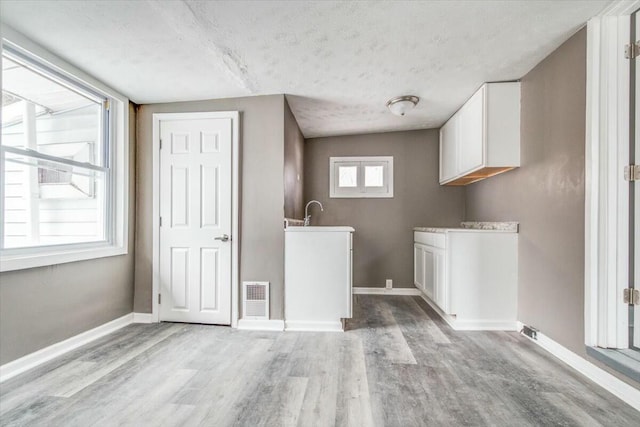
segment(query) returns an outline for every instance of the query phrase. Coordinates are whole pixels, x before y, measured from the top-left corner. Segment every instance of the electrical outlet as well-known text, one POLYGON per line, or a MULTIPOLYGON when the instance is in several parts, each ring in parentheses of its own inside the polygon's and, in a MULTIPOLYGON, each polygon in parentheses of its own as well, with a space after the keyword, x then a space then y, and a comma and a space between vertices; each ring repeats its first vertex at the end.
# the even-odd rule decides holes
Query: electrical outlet
POLYGON ((386 279, 386 289, 392 289, 392 279, 386 279))

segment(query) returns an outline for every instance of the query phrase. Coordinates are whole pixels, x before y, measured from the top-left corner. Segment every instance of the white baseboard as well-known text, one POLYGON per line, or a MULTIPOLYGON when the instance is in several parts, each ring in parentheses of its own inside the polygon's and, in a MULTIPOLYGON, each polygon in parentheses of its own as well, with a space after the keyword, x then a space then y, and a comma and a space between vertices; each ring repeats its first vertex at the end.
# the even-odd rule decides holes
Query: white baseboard
POLYGON ((138 313, 134 312, 133 315, 133 323, 154 323, 153 317, 153 313, 138 313))
POLYGON ((341 321, 326 321, 322 322, 320 321, 316 322, 306 321, 285 321, 285 331, 301 331, 318 332, 322 331, 327 332, 343 332, 343 326, 341 321))
POLYGON ((16 376, 77 348, 133 323, 134 313, 130 313, 97 327, 74 336, 63 341, 59 342, 0 366, 0 383, 16 376))
POLYGON ((467 331, 517 331, 517 321, 500 320, 465 319, 463 320, 455 319, 452 326, 454 330, 467 331))
POLYGON ((244 330, 250 330, 273 331, 284 331, 284 320, 276 320, 272 319, 268 320, 246 319, 239 319, 237 329, 244 330))
MULTIPOLYGON (((537 340, 533 340, 525 335, 523 335, 589 379, 613 394, 640 412, 640 391, 590 362, 540 332, 537 332, 537 340)), ((522 330, 524 323, 517 321, 518 332, 522 330)))
POLYGON ((420 289, 414 288, 392 288, 390 289, 378 287, 352 287, 352 294, 360 294, 383 295, 402 295, 417 296, 421 295, 420 289))
POLYGON ((425 302, 442 318, 455 330, 460 331, 515 331, 519 330, 516 321, 497 319, 459 319, 456 317, 445 313, 432 301, 427 296, 420 292, 420 295, 425 302))

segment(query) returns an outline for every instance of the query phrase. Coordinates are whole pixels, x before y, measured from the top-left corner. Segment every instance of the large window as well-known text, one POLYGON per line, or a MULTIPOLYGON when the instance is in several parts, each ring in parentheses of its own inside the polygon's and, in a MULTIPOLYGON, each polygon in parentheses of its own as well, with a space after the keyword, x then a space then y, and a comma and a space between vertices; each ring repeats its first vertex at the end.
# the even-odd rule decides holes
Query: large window
POLYGON ((335 198, 393 198, 393 157, 386 156, 382 157, 330 157, 330 197, 335 198))
POLYGON ((2 271, 117 254, 126 252, 125 231, 127 164, 126 134, 128 101, 100 87, 92 81, 51 62, 51 57, 44 58, 8 40, 2 40, 2 129, 0 143, 0 206, 2 214, 0 241, 2 271))

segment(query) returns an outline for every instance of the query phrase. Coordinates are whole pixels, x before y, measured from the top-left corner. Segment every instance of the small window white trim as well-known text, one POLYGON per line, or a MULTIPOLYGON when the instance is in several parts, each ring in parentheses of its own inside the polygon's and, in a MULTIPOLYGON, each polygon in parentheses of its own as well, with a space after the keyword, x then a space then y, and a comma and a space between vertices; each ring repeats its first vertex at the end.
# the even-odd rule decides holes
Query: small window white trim
POLYGON ((97 258, 128 254, 129 166, 129 99, 68 63, 60 59, 7 26, 2 26, 2 46, 8 46, 29 56, 35 57, 40 62, 64 76, 76 81, 110 98, 111 136, 113 138, 112 167, 114 178, 112 186, 112 204, 110 211, 113 216, 108 241, 51 246, 41 246, 19 251, 4 251, 0 258, 0 272, 18 270, 97 258))
POLYGON ((393 161, 393 156, 360 156, 358 157, 330 157, 330 169, 329 173, 330 181, 330 198, 394 198, 393 161), (384 184, 382 188, 376 187, 366 187, 364 183, 365 166, 384 166, 384 174, 383 178, 384 184), (340 166, 356 166, 358 169, 357 187, 339 187, 337 175, 339 171, 340 166))

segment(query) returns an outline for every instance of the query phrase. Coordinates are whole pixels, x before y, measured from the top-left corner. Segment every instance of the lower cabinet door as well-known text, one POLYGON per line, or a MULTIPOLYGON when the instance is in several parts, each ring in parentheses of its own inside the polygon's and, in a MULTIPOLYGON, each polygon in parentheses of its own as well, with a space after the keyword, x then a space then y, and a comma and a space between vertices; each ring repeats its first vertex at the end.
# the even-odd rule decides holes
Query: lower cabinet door
POLYGON ((431 300, 435 302, 436 297, 435 296, 436 285, 435 278, 436 280, 435 272, 436 274, 435 256, 434 249, 430 247, 424 247, 424 292, 431 300))
POLYGON ((447 280, 446 271, 446 266, 445 251, 440 249, 435 249, 433 252, 434 260, 433 265, 434 263, 435 300, 436 304, 447 314, 452 314, 450 308, 450 300, 449 295, 450 291, 447 280))
POLYGON ((424 292, 424 250, 422 245, 414 243, 414 284, 416 287, 424 292))

